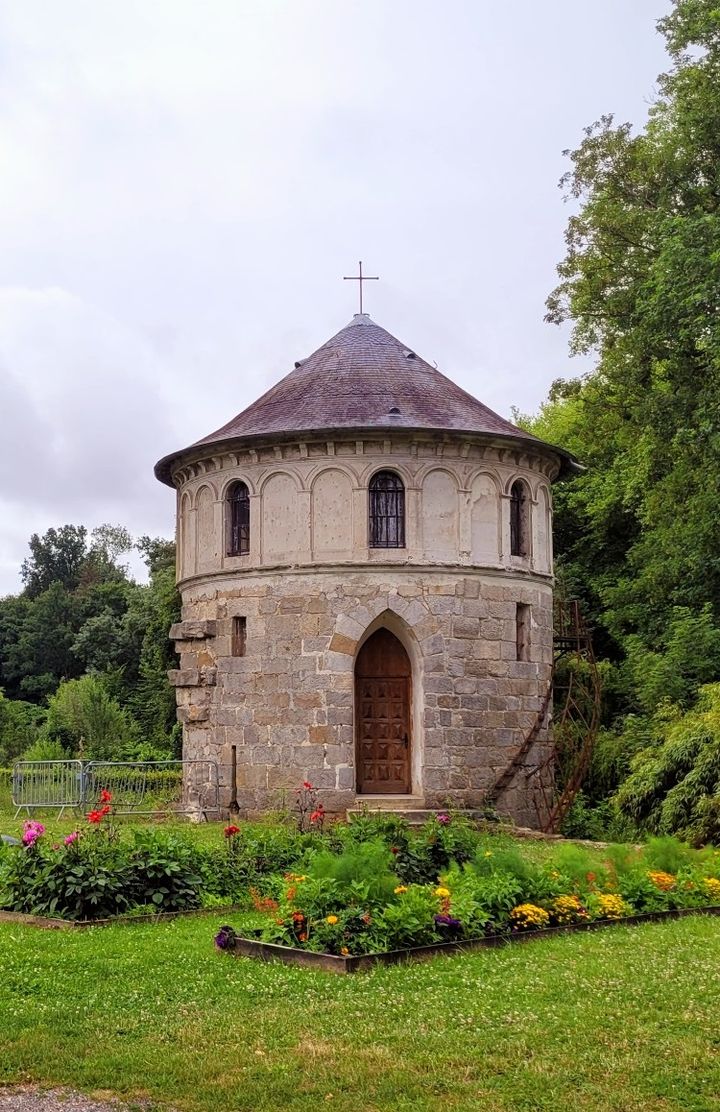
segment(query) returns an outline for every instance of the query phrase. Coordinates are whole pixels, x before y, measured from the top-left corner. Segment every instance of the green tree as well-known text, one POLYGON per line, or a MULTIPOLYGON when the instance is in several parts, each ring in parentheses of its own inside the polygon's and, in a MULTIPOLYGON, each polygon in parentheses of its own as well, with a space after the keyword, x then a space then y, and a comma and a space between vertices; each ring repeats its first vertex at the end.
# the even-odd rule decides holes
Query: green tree
POLYGON ((45 716, 45 711, 33 704, 18 700, 7 699, 0 690, 0 766, 6 767, 12 764, 36 739, 45 716))
MULTIPOLYGON (((595 370, 579 379, 555 382, 539 415, 523 422, 537 435, 570 448, 587 469, 556 489, 555 522, 558 572, 569 592, 581 598, 594 629, 596 651, 603 658, 609 696, 605 703, 605 729, 594 764, 588 790, 611 790, 645 736, 657 737, 656 707, 669 699, 679 708, 691 708, 699 686, 720 676, 720 547, 717 540, 720 472, 720 9, 716 0, 675 0, 669 14, 657 24, 671 56, 669 71, 660 76, 646 126, 638 132, 606 115, 587 129, 580 145, 568 153, 571 168, 561 183, 574 208, 566 229, 566 255, 559 267, 559 284, 548 300, 548 320, 572 323, 572 350, 595 358, 595 370)), ((664 792, 661 777, 653 779, 654 791, 664 792)))
POLYGON ((51 528, 41 537, 37 534, 32 535, 29 543, 30 555, 23 563, 21 569, 21 577, 25 586, 25 592, 28 598, 35 598, 55 583, 59 583, 68 590, 72 591, 78 586, 83 566, 87 557, 87 530, 82 526, 66 525, 58 529, 51 528))
POLYGON ((720 487, 720 319, 716 308, 720 278, 720 212, 718 206, 720 147, 720 12, 714 0, 676 0, 672 13, 659 22, 674 65, 658 82, 659 92, 645 129, 638 134, 606 117, 588 129, 581 145, 569 154, 572 167, 563 182, 578 207, 567 224, 567 256, 559 268, 561 281, 547 303, 550 321, 572 320, 574 350, 597 353, 597 370, 583 382, 556 389, 535 428, 565 433, 590 470, 572 482, 559 498, 561 551, 583 581, 608 633, 617 640, 632 632, 653 649, 662 638, 674 606, 698 609, 710 600, 716 613, 720 592, 720 558, 715 525, 720 487))
POLYGON ((133 751, 137 738, 137 731, 130 717, 109 694, 100 676, 85 675, 79 678, 62 683, 48 702, 48 712, 42 735, 49 741, 58 743, 70 754, 92 759, 108 759, 119 758, 133 751))

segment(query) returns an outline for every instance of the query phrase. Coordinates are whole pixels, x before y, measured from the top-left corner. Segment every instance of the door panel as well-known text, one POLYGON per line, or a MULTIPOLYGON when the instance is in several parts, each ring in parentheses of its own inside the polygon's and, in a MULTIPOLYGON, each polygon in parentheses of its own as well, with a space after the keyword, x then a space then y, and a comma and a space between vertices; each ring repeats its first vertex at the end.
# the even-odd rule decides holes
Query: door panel
POLYGON ((360 652, 356 665, 356 714, 358 791, 370 794, 406 794, 411 789, 411 723, 410 712, 411 690, 410 662, 402 645, 389 631, 381 629, 368 640, 360 652))

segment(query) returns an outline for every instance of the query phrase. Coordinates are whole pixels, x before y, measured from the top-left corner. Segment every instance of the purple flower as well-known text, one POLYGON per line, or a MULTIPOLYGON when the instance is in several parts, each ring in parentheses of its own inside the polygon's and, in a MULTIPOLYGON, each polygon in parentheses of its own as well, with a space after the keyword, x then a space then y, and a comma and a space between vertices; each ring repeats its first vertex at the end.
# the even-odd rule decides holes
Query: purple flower
POLYGON ((442 825, 448 825, 450 822, 450 815, 446 812, 441 812, 437 814, 437 821, 442 825))
POLYGON ((228 925, 221 926, 214 939, 215 945, 220 950, 232 949, 237 936, 234 928, 228 925))
POLYGON ((451 929, 455 930, 461 927, 461 921, 447 914, 439 914, 434 917, 435 922, 438 927, 451 929))

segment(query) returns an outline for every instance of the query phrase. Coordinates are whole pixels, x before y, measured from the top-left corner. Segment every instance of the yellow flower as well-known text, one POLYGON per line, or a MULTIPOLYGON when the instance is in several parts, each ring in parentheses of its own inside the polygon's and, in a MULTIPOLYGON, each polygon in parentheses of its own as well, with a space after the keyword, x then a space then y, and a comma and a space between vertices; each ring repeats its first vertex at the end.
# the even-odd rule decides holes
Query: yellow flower
POLYGON ((549 925, 550 918, 548 913, 543 909, 530 903, 525 903, 514 907, 510 913, 510 918, 514 926, 520 929, 541 929, 549 925))
POLYGON ((551 910, 553 917, 558 924, 564 924, 573 922, 578 920, 587 919, 587 913, 580 900, 576 895, 561 895, 552 901, 551 910))
POLYGON ((715 901, 720 902, 720 880, 713 877, 703 878, 703 885, 708 896, 715 901))
POLYGON ((330 914, 326 918, 326 922, 331 925, 335 925, 338 921, 338 916, 330 914))
POLYGON ((347 956, 348 955, 350 951, 349 951, 348 947, 344 946, 343 946, 340 951, 343 956, 347 956))
POLYGON ((603 894, 598 896, 597 901, 598 914, 595 918, 616 919, 620 919, 632 914, 632 909, 620 896, 612 894, 603 894))
POLYGON ((450 892, 448 888, 442 886, 435 889, 434 893, 436 897, 442 898, 446 898, 450 896, 450 892))
POLYGON ((493 855, 492 851, 485 851, 484 856, 486 858, 493 856, 493 855))
POLYGON ((401 885, 395 887, 394 892, 396 894, 402 894, 408 891, 407 886, 401 885))

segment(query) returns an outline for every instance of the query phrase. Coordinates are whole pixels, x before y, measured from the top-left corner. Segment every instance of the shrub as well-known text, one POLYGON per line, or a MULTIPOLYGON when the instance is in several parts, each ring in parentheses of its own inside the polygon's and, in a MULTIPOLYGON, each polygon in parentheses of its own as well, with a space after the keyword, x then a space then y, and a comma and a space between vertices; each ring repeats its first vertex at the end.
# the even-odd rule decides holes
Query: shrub
POLYGON ((2 906, 14 911, 78 920, 104 918, 123 913, 130 905, 132 871, 126 857, 116 844, 101 836, 99 831, 94 830, 54 847, 48 844, 48 839, 41 836, 28 845, 11 850, 4 872, 2 906))
POLYGON ((569 884, 570 890, 576 893, 586 893, 603 886, 607 883, 608 877, 607 870, 597 863, 597 857, 593 855, 585 848, 569 843, 558 847, 551 856, 549 863, 550 870, 558 873, 560 878, 565 878, 569 884))
POLYGON ((697 844, 720 839, 720 684, 714 683, 701 688, 696 706, 685 714, 666 706, 657 712, 653 721, 658 735, 657 744, 640 752, 633 760, 631 773, 618 790, 614 800, 621 812, 641 829, 650 833, 673 833, 697 844))
POLYGON ((133 906, 149 907, 158 912, 185 910, 199 905, 202 882, 194 848, 177 837, 150 830, 135 832, 130 841, 124 841, 106 821, 106 813, 99 811, 91 814, 91 825, 69 835, 59 843, 51 844, 38 824, 25 822, 24 845, 7 850, 2 868, 0 905, 10 910, 75 920, 104 918, 126 913, 133 906))
POLYGON ((307 855, 305 869, 311 880, 332 880, 340 898, 354 900, 359 893, 363 892, 363 901, 372 906, 380 904, 391 898, 398 883, 398 878, 392 871, 394 860, 386 845, 379 840, 348 847, 343 853, 336 855, 326 850, 312 851, 307 855))
POLYGON ((453 862, 462 863, 471 859, 478 845, 478 833, 467 820, 443 811, 424 824, 416 834, 409 835, 391 847, 395 854, 395 870, 405 884, 433 883, 453 862))
POLYGON ((649 868, 672 874, 677 873, 681 868, 694 864, 697 859, 697 853, 690 846, 671 835, 650 838, 643 850, 643 859, 649 868))
POLYGON ((197 854, 193 846, 176 836, 159 832, 135 830, 129 854, 130 883, 129 900, 130 904, 150 904, 159 912, 179 911, 199 906, 202 881, 197 854))

